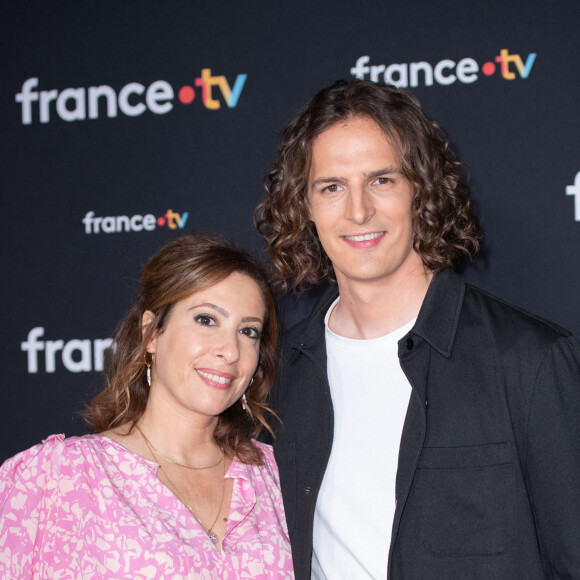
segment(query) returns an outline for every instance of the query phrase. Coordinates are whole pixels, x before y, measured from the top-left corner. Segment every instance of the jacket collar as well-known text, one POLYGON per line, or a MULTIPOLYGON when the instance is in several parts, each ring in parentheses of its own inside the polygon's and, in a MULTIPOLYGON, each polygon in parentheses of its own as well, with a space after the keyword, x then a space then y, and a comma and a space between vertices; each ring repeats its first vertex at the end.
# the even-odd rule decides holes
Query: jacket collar
MULTIPOLYGON (((462 277, 450 270, 445 270, 434 275, 424 300, 415 324, 409 334, 415 334, 421 337, 445 357, 450 358, 456 332, 465 291, 465 283, 462 277)), ((293 346, 298 349, 311 347, 323 340, 325 331, 324 324, 324 318, 329 307, 338 295, 338 287, 330 286, 319 299, 309 317, 299 338, 299 343, 293 346)))
POLYGON ((451 270, 445 270, 436 274, 432 280, 424 300, 415 324, 411 332, 421 337, 445 357, 450 358, 459 320, 465 292, 465 283, 462 277, 451 270))
POLYGON ((330 306, 339 295, 338 289, 336 285, 329 285, 316 303, 304 327, 302 332, 298 338, 298 344, 293 344, 294 348, 301 350, 301 348, 310 348, 324 339, 325 331, 324 318, 330 306))

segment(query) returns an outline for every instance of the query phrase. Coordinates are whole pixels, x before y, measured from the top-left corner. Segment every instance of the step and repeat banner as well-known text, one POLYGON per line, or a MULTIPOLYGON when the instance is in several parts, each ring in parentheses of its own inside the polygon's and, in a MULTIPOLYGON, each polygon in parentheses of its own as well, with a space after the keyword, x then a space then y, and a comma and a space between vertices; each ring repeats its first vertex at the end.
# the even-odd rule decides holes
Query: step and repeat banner
MULTIPOLYGON (((280 131, 306 100, 336 79, 354 77, 386 81, 415 92, 429 115, 448 129, 454 149, 467 168, 474 200, 486 236, 480 260, 464 269, 466 278, 485 289, 580 334, 580 2, 574 1, 447 0, 282 2, 253 0, 243 2, 96 0, 71 2, 20 1, 3 3, 0 12, 2 58, 0 167, 3 259, 0 437, 0 461, 52 433, 81 434, 88 430, 78 415, 84 401, 100 390, 103 358, 116 324, 135 297, 141 264, 166 242, 185 232, 217 232, 260 254, 264 246, 252 226, 253 210, 263 197, 262 179, 273 161, 280 131)), ((313 294, 298 301, 284 300, 287 324, 308 313, 313 294)))

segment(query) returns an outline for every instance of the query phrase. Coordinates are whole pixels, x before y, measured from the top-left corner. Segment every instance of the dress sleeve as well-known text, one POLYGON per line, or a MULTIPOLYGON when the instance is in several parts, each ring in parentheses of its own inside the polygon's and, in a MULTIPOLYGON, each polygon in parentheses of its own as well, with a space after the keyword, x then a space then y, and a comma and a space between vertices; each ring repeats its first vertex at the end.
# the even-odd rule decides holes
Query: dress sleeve
POLYGON ((39 542, 50 521, 49 515, 58 496, 58 459, 62 454, 64 447, 64 435, 53 435, 40 444, 18 454, 4 463, 0 468, 0 577, 4 579, 24 579, 33 577, 33 567, 39 542))
POLYGON ((571 337, 562 337, 554 345, 542 361, 536 378, 528 425, 528 439, 525 468, 526 482, 533 507, 541 553, 547 577, 556 579, 580 578, 580 345, 571 337))

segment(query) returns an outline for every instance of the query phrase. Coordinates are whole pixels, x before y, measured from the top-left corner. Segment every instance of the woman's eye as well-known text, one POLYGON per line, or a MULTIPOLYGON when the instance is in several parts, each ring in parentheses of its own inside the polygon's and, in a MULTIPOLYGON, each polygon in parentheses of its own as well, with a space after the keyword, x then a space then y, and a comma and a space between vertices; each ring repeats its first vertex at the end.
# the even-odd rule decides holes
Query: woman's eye
POLYGON ((261 338, 261 332, 257 329, 253 327, 247 327, 240 330, 240 333, 252 339, 256 340, 261 338))
POLYGON ((212 326, 216 325, 216 321, 215 320, 211 315, 204 314, 200 314, 196 316, 195 316, 194 320, 198 323, 203 326, 212 326))

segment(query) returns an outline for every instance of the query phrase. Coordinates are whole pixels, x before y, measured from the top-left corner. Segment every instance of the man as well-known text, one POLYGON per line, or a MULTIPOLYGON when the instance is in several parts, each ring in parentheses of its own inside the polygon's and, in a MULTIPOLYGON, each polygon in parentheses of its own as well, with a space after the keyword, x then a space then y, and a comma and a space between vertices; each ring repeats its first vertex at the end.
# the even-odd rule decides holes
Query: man
POLYGON ((285 334, 280 355, 279 379, 273 393, 273 406, 282 418, 275 444, 297 578, 346 578, 527 580, 545 578, 580 578, 580 347, 568 332, 469 286, 450 267, 460 255, 472 256, 478 249, 478 232, 469 204, 469 192, 447 147, 446 132, 426 118, 414 96, 393 87, 357 80, 337 83, 317 94, 285 129, 276 164, 269 176, 268 197, 257 209, 257 222, 281 281, 295 289, 327 279, 333 283, 308 318, 285 334))

